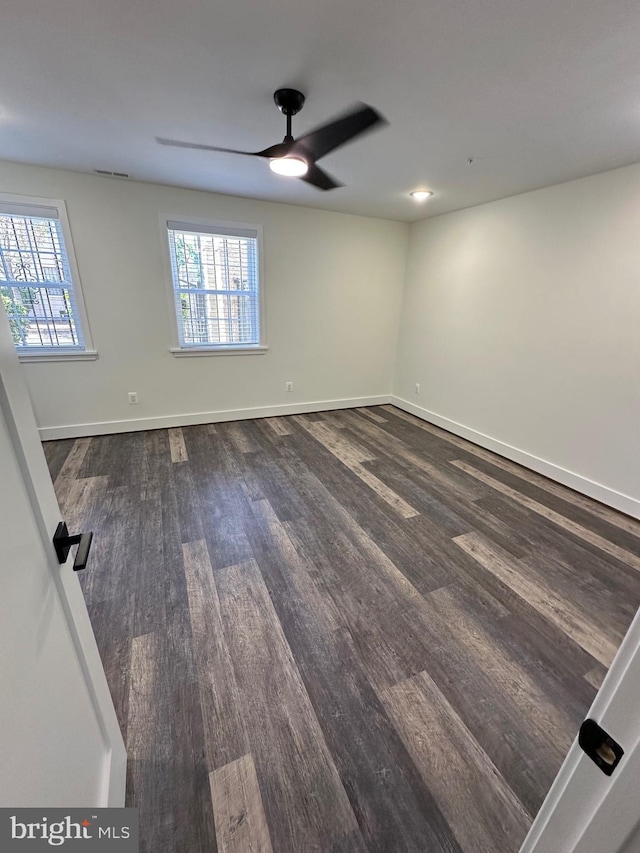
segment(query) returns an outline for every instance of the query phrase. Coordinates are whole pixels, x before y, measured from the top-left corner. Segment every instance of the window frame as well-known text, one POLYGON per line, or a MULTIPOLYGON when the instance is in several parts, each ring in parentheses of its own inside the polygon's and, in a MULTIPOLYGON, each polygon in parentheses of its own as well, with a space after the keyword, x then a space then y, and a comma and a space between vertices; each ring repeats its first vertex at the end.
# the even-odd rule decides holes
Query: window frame
POLYGON ((266 328, 263 235, 262 225, 258 224, 191 216, 187 214, 162 214, 160 218, 167 297, 170 309, 171 344, 169 349, 174 357, 189 357, 243 355, 256 355, 265 353, 268 349, 265 336, 266 328), (228 232, 252 230, 256 232, 257 247, 258 313, 259 342, 255 344, 198 344, 183 346, 180 341, 175 285, 174 281, 169 238, 169 222, 179 222, 193 227, 195 231, 203 226, 209 229, 221 228, 228 232))
POLYGON ((79 330, 83 344, 82 348, 59 346, 37 347, 21 349, 16 346, 15 350, 20 362, 49 362, 73 360, 94 360, 98 358, 98 353, 94 348, 87 314, 66 205, 65 200, 0 192, 0 204, 17 204, 25 206, 56 208, 58 215, 73 288, 74 299, 78 316, 74 318, 79 330))

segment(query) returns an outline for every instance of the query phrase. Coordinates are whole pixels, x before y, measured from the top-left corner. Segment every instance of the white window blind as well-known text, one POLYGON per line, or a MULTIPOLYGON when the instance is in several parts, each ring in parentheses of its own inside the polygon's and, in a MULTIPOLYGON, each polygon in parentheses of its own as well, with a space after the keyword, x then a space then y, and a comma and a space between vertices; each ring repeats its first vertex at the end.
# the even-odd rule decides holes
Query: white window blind
POLYGON ((193 224, 171 220, 167 223, 176 313, 180 347, 187 349, 227 349, 260 346, 261 340, 258 246, 258 232, 254 229, 229 226, 193 224))
POLYGON ((0 293, 9 321, 12 335, 18 352, 84 351, 84 343, 75 291, 58 207, 15 202, 4 202, 0 198, 0 293))

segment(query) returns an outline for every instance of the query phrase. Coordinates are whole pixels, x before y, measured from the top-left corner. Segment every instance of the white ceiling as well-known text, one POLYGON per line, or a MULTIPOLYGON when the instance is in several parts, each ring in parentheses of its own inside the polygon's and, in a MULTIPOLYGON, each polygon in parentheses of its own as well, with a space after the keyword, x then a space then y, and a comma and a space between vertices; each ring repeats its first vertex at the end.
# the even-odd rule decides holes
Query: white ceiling
POLYGON ((307 0, 3 0, 0 22, 0 158, 85 171, 98 168, 126 172, 136 179, 409 221, 636 162, 640 157, 640 3, 632 0, 307 0), (301 181, 271 174, 266 160, 163 147, 154 142, 156 135, 255 151, 282 139, 285 121, 272 102, 272 92, 283 85, 302 89, 308 102, 294 121, 294 136, 321 123, 360 99, 385 114, 391 125, 328 155, 320 164, 348 186, 323 193, 301 181), (420 207, 407 196, 415 187, 431 188, 436 195, 420 207))

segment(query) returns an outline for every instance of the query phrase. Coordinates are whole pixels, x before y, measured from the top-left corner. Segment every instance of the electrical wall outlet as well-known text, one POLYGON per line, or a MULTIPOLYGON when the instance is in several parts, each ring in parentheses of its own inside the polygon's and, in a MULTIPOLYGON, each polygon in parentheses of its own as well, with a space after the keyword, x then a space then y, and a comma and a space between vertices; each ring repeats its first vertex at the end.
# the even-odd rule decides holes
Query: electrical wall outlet
POLYGON ((420 389, 421 387, 420 383, 415 383, 415 393, 418 394, 420 393, 420 389))
POLYGON ((128 400, 129 404, 138 404, 138 396, 137 392, 128 392, 128 400))
POLYGON ((291 381, 287 381, 285 384, 285 388, 287 392, 292 392, 293 390, 293 382, 291 381))

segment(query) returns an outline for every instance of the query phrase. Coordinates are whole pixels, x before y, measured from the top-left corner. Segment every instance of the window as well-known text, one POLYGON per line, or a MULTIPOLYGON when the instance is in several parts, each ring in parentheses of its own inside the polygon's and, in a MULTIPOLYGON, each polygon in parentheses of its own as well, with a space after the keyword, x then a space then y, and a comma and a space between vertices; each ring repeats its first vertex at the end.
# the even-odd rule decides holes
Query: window
POLYGON ((179 348, 173 352, 204 351, 258 351, 266 349, 262 345, 261 298, 259 276, 259 229, 255 227, 237 227, 229 225, 188 223, 169 220, 167 224, 179 348))
POLYGON ((75 263, 68 250, 70 239, 64 240, 67 227, 64 203, 36 199, 26 203, 13 197, 0 197, 0 293, 17 351, 21 356, 36 357, 79 355, 84 357, 95 355, 87 349, 77 277, 71 270, 75 263))

